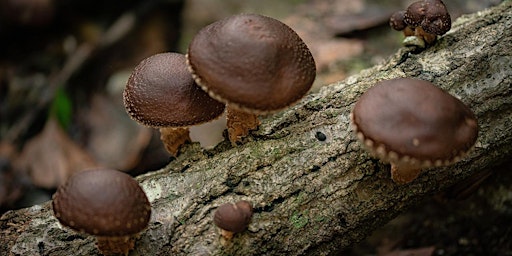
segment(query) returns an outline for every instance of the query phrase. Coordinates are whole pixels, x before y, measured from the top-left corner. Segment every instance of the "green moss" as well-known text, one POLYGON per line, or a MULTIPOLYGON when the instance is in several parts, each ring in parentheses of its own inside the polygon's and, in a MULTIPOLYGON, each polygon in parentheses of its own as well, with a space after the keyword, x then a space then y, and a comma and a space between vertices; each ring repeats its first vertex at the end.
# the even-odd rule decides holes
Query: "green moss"
POLYGON ((328 218, 324 216, 316 216, 314 219, 315 222, 323 222, 327 220, 328 218))
POLYGON ((295 199, 295 202, 297 205, 301 205, 304 201, 306 194, 305 196, 304 192, 300 192, 295 199))
POLYGON ((175 194, 169 194, 169 195, 164 198, 164 199, 168 201, 172 201, 180 198, 181 197, 175 194))
POLYGON ((290 223, 297 229, 300 229, 304 227, 308 224, 309 220, 307 215, 307 211, 303 212, 305 213, 301 213, 295 212, 289 219, 290 223))

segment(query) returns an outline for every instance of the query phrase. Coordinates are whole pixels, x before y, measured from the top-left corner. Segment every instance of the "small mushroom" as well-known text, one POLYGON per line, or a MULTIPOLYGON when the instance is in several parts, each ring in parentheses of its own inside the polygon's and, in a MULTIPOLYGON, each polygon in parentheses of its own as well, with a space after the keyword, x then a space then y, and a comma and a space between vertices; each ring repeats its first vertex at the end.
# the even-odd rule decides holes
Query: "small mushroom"
POLYGON ((234 233, 239 233, 244 231, 247 227, 250 222, 252 217, 253 209, 251 203, 245 200, 241 200, 236 203, 227 203, 220 206, 216 209, 214 216, 214 224, 221 229, 221 234, 225 239, 229 240, 233 237, 234 233))
POLYGON ((442 35, 451 29, 451 17, 444 3, 440 0, 422 0, 411 4, 404 13, 404 21, 406 25, 414 30, 414 35, 424 40, 427 45, 436 41, 438 35, 442 35))
POLYGON ((227 104, 228 133, 230 141, 235 145, 252 130, 256 129, 259 125, 258 115, 274 112, 290 106, 299 100, 309 91, 316 76, 316 69, 314 60, 307 46, 294 30, 278 20, 268 17, 255 14, 239 14, 220 20, 209 25, 200 30, 190 43, 187 55, 187 61, 190 70, 197 83, 214 98, 227 104))
POLYGON ((140 62, 133 71, 126 85, 123 96, 125 108, 130 117, 141 124, 151 127, 159 128, 162 140, 168 152, 174 156, 176 156, 181 145, 190 140, 188 126, 196 125, 213 120, 221 115, 225 108, 224 104, 209 97, 194 81, 187 68, 185 55, 177 53, 161 53, 149 57, 140 62))
POLYGON ((406 37, 409 36, 413 36, 414 32, 412 28, 408 26, 407 25, 404 20, 405 16, 405 11, 401 10, 401 11, 394 12, 390 18, 389 23, 390 27, 398 31, 402 31, 406 37))
POLYGON ((476 141, 478 133, 477 119, 471 110, 459 100, 427 81, 409 78, 397 78, 379 82, 363 94, 356 104, 351 114, 352 124, 358 138, 371 153, 386 162, 391 163, 391 177, 397 183, 402 184, 410 182, 418 176, 423 168, 443 166, 459 161, 472 147, 476 141))
POLYGON ((127 174, 116 170, 108 169, 92 169, 79 172, 70 177, 65 184, 59 187, 53 198, 52 206, 54 214, 61 224, 77 231, 96 236, 98 249, 105 255, 127 255, 129 250, 133 249, 136 236, 147 227, 151 213, 151 206, 146 195, 136 180, 127 174))

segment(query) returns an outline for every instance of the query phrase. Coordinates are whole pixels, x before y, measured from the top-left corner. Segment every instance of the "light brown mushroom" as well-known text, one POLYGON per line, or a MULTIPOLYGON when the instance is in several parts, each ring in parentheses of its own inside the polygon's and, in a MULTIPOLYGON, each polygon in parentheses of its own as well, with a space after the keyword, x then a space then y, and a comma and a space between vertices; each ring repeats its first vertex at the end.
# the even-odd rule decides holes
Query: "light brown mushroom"
POLYGON ((229 17, 209 25, 200 30, 190 43, 187 55, 188 65, 197 83, 214 98, 227 104, 228 129, 230 141, 235 144, 248 134, 250 130, 257 129, 259 124, 258 115, 269 113, 288 107, 302 98, 311 87, 316 75, 315 61, 306 45, 294 30, 278 20, 268 17, 255 14, 241 14, 229 17))
POLYGON ((187 68, 185 55, 177 53, 161 53, 149 57, 140 62, 133 71, 126 85, 123 96, 125 108, 130 117, 141 124, 151 127, 159 128, 162 140, 168 152, 174 156, 177 156, 180 146, 190 140, 188 126, 196 125, 213 120, 221 115, 225 108, 224 104, 213 99, 197 86, 187 68))
POLYGON ((427 81, 409 78, 397 78, 389 80, 381 81, 364 93, 355 105, 351 115, 352 124, 358 138, 370 152, 385 162, 391 163, 391 174, 394 181, 400 184, 411 182, 420 174, 421 169, 448 165, 458 161, 471 149, 476 141, 478 133, 478 127, 476 118, 472 111, 459 100, 427 81))
POLYGON ((77 231, 96 236, 98 249, 105 255, 127 255, 129 250, 133 249, 135 237, 147 227, 151 213, 151 206, 144 192, 136 180, 127 174, 116 170, 106 169, 92 169, 79 172, 70 177, 65 184, 61 186, 53 196, 52 206, 54 214, 61 224, 77 231))

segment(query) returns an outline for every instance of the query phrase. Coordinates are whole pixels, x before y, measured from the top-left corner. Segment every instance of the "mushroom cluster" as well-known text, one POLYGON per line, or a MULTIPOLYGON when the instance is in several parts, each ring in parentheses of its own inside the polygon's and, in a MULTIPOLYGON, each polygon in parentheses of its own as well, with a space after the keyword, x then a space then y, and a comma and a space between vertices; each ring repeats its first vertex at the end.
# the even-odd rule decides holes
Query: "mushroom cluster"
POLYGON ((96 236, 98 249, 105 255, 126 255, 134 246, 134 241, 137 235, 147 227, 151 213, 151 206, 146 195, 136 180, 127 174, 116 170, 108 169, 92 169, 79 172, 70 177, 57 191, 53 196, 52 206, 54 214, 61 224, 77 231, 91 235, 96 236))
POLYGON ((316 66, 311 53, 306 45, 296 32, 284 23, 272 18, 255 14, 239 14, 215 22, 203 28, 195 36, 188 47, 187 60, 190 70, 197 83, 215 99, 227 104, 227 122, 229 138, 234 145, 259 125, 258 115, 274 112, 290 106, 302 98, 310 90, 316 75, 316 66))
POLYGON ((471 110, 461 101, 427 81, 409 78, 397 78, 389 80, 381 81, 364 93, 355 105, 351 114, 351 121, 358 138, 370 153, 391 164, 391 175, 393 180, 399 184, 409 183, 417 177, 423 168, 448 165, 459 161, 473 146, 476 141, 478 133, 477 119, 471 110))
POLYGON ((227 109, 227 127, 230 141, 234 145, 259 126, 258 115, 274 112, 290 106, 302 98, 310 89, 316 76, 316 66, 311 53, 306 45, 293 29, 273 18, 255 14, 239 14, 215 22, 201 29, 190 43, 186 57, 178 53, 163 53, 154 55, 142 61, 133 71, 128 81, 123 94, 126 111, 135 120, 144 125, 160 129, 162 141, 170 154, 176 156, 181 145, 190 140, 188 127, 210 121, 218 117, 227 109))
POLYGON ((396 11, 390 18, 389 23, 392 28, 399 31, 403 31, 406 38, 403 43, 412 42, 416 42, 414 44, 423 48, 434 43, 437 39, 437 36, 443 35, 451 29, 451 17, 444 3, 440 0, 421 0, 411 4, 405 11, 396 11), (407 40, 412 37, 415 40, 407 40))

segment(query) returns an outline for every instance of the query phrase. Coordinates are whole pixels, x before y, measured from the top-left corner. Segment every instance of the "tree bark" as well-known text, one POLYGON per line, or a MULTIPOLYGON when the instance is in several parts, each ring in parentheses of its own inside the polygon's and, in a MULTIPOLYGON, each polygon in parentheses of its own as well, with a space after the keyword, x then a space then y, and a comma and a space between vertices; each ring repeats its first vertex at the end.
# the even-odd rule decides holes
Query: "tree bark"
MULTIPOLYGON (((152 202, 153 211, 150 226, 141 235, 130 255, 332 255, 360 240, 408 207, 431 195, 484 170, 510 159, 512 144, 512 1, 505 1, 499 6, 457 19, 451 30, 431 48, 417 54, 408 48, 402 48, 384 64, 364 71, 341 82, 324 87, 317 93, 311 94, 290 109, 264 118, 258 131, 253 132, 244 144, 233 148, 227 140, 213 150, 201 150, 197 144, 188 145, 179 157, 162 170, 137 177, 152 202), (389 166, 373 158, 364 151, 351 130, 349 119, 350 111, 360 95, 378 81, 397 77, 414 77, 430 81, 459 98, 475 112, 480 126, 479 138, 475 147, 464 160, 452 166, 425 170, 415 182, 404 185, 395 185, 390 178, 389 166), (243 199, 252 202, 255 212, 248 230, 235 236, 229 243, 222 243, 219 230, 212 223, 212 213, 221 203, 238 201, 243 199)), ((50 210, 52 204, 48 203, 5 213, 0 219, 0 255, 75 255, 98 255, 93 238, 60 226, 50 210)))

